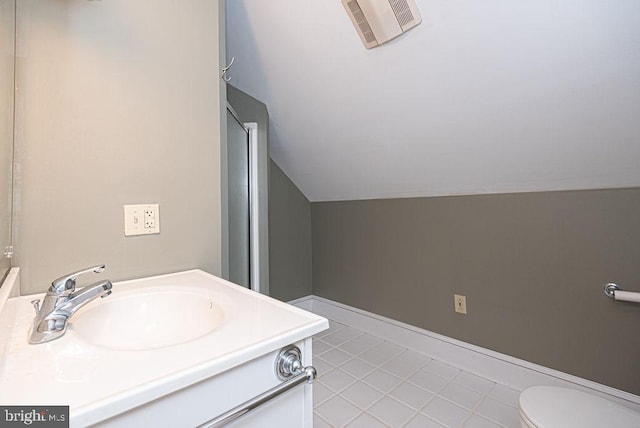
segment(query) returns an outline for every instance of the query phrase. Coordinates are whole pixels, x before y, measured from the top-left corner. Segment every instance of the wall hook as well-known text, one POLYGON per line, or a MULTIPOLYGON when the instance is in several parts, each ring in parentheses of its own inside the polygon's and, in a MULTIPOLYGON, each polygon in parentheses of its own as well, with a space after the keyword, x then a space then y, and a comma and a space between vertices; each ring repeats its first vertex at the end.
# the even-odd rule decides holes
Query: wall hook
POLYGON ((231 77, 227 77, 227 73, 233 64, 235 60, 235 55, 231 60, 229 64, 225 67, 222 70, 221 78, 226 82, 229 82, 231 79, 231 77))

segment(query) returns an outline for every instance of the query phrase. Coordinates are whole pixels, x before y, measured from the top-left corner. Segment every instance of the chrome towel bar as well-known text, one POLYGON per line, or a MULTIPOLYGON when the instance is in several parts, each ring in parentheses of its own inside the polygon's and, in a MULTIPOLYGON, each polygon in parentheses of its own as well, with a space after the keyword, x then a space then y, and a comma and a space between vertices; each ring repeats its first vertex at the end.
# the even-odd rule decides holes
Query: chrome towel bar
POLYGON ((609 297, 621 301, 626 301, 640 303, 640 292, 630 292, 621 290, 617 284, 613 283, 609 283, 604 286, 604 294, 609 297))
POLYGON ((276 373, 281 380, 289 379, 284 382, 251 399, 215 418, 197 427, 200 428, 215 428, 222 427, 234 421, 273 399, 303 383, 313 383, 317 376, 316 369, 312 366, 302 367, 300 349, 293 345, 291 345, 282 349, 276 359, 275 369, 276 373))

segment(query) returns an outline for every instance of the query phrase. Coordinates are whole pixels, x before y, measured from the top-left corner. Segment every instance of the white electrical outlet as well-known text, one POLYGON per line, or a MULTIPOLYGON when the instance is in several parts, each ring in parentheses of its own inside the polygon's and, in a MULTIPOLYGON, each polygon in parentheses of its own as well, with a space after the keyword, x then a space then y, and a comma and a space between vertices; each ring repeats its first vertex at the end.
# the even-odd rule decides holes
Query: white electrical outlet
POLYGON ((454 294, 454 302, 455 312, 463 314, 467 314, 466 300, 466 296, 454 294))
POLYGON ((124 205, 124 214, 125 236, 129 236, 151 234, 156 234, 160 233, 159 222, 159 204, 145 204, 141 205, 124 205))

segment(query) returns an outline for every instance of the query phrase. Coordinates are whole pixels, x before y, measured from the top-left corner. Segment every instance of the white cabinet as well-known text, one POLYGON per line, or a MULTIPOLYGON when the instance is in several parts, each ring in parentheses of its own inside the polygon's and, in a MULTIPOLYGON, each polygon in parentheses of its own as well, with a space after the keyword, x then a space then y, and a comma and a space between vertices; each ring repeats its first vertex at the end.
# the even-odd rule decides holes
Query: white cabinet
MULTIPOLYGON (((121 428, 149 426, 158 427, 194 427, 214 418, 281 383, 275 373, 275 364, 279 349, 240 365, 210 378, 102 422, 94 426, 121 428)), ((290 428, 311 428, 313 424, 312 385, 304 384, 292 389, 251 412, 229 425, 233 427, 263 428, 267 427, 290 428)), ((311 337, 294 344, 302 350, 302 361, 304 366, 311 365, 311 337)))

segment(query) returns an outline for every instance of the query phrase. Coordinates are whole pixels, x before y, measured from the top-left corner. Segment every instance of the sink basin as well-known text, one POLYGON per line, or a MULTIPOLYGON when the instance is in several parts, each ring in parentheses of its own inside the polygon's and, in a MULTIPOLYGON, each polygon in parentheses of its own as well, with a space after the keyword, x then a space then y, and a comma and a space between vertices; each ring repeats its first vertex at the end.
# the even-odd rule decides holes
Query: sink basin
POLYGON ((213 332, 224 320, 224 311, 214 300, 214 296, 198 289, 193 290, 182 287, 161 287, 148 287, 132 290, 115 289, 111 296, 95 301, 78 311, 70 321, 69 329, 75 331, 81 339, 94 345, 119 350, 146 350, 173 346, 194 340, 213 332))

